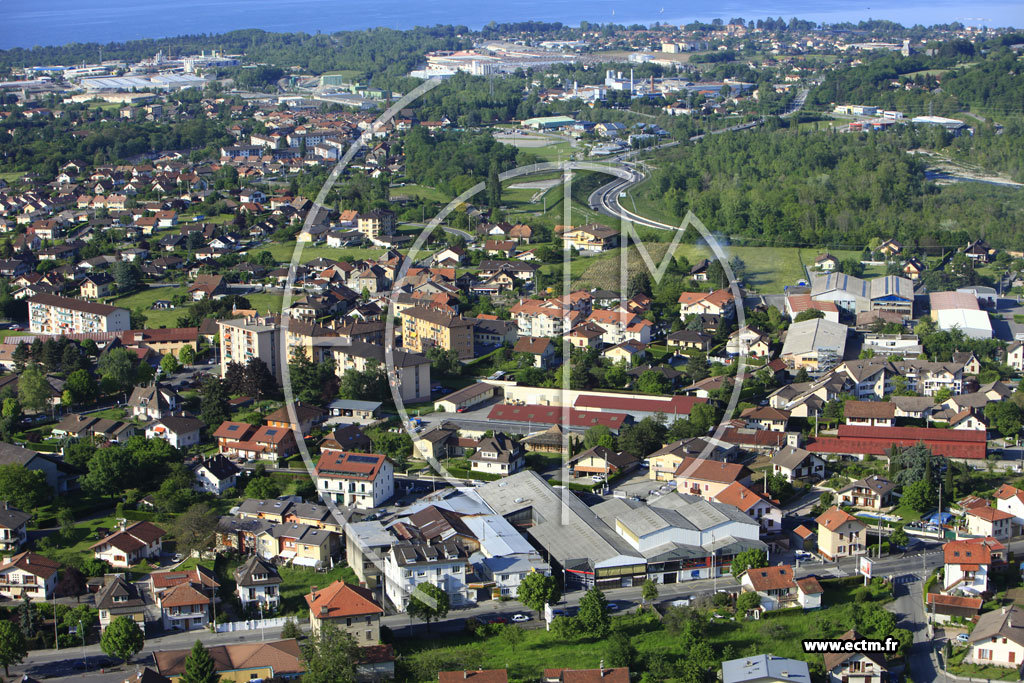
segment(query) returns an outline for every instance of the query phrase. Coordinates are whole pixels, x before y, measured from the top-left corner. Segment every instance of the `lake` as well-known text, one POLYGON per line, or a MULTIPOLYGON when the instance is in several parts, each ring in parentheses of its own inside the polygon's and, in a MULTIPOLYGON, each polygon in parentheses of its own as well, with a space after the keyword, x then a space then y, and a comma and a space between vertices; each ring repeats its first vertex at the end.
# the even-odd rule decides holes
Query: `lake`
POLYGON ((476 29, 488 23, 531 20, 577 25, 581 21, 649 24, 658 21, 674 24, 740 17, 750 20, 770 16, 830 22, 888 19, 905 25, 961 22, 969 25, 1024 26, 1024 4, 1019 0, 984 0, 972 3, 950 0, 908 0, 899 3, 862 0, 859 4, 841 0, 725 0, 717 3, 675 2, 664 0, 549 0, 542 2, 518 0, 454 0, 411 3, 406 0, 378 0, 369 3, 350 0, 150 0, 0 0, 0 48, 63 44, 70 42, 107 42, 255 28, 284 32, 329 32, 382 26, 401 29, 439 24, 465 25, 476 29))

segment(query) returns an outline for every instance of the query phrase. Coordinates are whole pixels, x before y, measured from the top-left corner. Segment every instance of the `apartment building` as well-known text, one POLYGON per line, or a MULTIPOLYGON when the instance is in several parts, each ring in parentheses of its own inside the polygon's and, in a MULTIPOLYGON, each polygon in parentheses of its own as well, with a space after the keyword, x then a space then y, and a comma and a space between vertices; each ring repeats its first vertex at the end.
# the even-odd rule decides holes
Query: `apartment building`
POLYGON ((572 301, 567 305, 560 300, 523 299, 511 308, 511 315, 516 324, 520 336, 545 337, 560 337, 584 321, 591 311, 587 308, 574 308, 572 301))
POLYGON ((414 591, 419 584, 430 583, 444 590, 448 594, 451 607, 461 607, 471 602, 467 583, 470 573, 469 554, 463 545, 452 539, 430 544, 395 543, 385 557, 385 595, 397 611, 404 612, 414 591))
POLYGON ((368 212, 358 214, 356 218, 356 229, 368 239, 374 239, 384 235, 393 235, 396 224, 395 214, 387 210, 375 210, 368 212))
POLYGON ((473 335, 473 322, 462 317, 436 310, 418 306, 405 308, 400 314, 402 326, 403 346, 412 352, 425 353, 430 347, 438 347, 448 351, 455 351, 460 359, 470 359, 474 356, 473 335))
POLYGON ((273 317, 249 317, 218 321, 220 344, 221 372, 222 376, 226 373, 228 365, 233 362, 245 366, 253 359, 259 359, 263 361, 277 380, 281 378, 280 346, 281 342, 279 324, 273 317))
POLYGON ((374 508, 380 506, 394 495, 394 478, 393 465, 385 455, 344 452, 331 449, 323 449, 316 467, 317 487, 320 498, 324 500, 332 499, 338 504, 364 509, 374 508))
MULTIPOLYGON (((394 348, 392 358, 394 367, 389 367, 388 380, 404 401, 413 402, 428 400, 430 396, 430 361, 424 355, 394 348)), ((371 367, 386 368, 386 358, 384 346, 354 340, 351 345, 334 347, 333 351, 336 373, 340 376, 350 369, 363 372, 371 367)))
POLYGON ((77 333, 118 332, 130 329, 130 312, 126 309, 103 304, 62 297, 50 294, 37 294, 29 299, 30 331, 39 334, 51 334, 55 335, 77 333))

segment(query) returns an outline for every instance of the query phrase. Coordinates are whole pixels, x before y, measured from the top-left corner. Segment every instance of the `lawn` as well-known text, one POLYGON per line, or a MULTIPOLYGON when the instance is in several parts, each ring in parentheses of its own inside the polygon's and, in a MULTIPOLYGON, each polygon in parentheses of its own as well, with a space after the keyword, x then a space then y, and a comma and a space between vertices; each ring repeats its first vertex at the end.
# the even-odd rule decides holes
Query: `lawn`
POLYGON ((341 564, 326 572, 318 572, 312 569, 285 566, 278 569, 283 581, 281 585, 282 610, 284 614, 308 614, 304 596, 309 593, 312 586, 323 588, 337 581, 358 585, 358 580, 353 570, 346 565, 341 564))
POLYGON ((962 662, 970 648, 959 649, 948 658, 946 670, 950 673, 959 676, 982 680, 1018 681, 1019 677, 1016 669, 996 666, 986 666, 974 664, 966 664, 962 662))
POLYGON ((9 171, 7 172, 0 172, 0 178, 8 183, 12 183, 25 174, 25 171, 9 171))
POLYGON ((392 197, 401 195, 438 202, 448 202, 451 198, 439 189, 427 186, 415 184, 407 184, 400 187, 390 187, 390 193, 392 197))
POLYGON ((267 311, 275 314, 280 313, 282 305, 283 295, 272 293, 256 293, 245 295, 251 306, 261 313, 267 311))
MULTIPOLYGON (((10 337, 25 336, 31 336, 33 333, 26 331, 0 330, 0 340, 6 340, 10 337)), ((16 343, 15 341, 11 341, 7 343, 16 343)))
MULTIPOLYGON (((300 262, 304 263, 321 257, 339 261, 363 259, 376 259, 383 253, 383 249, 376 247, 368 248, 362 247, 336 248, 319 245, 314 246, 303 245, 300 262)), ((281 243, 277 243, 261 246, 253 250, 254 254, 264 251, 270 252, 278 263, 290 263, 296 248, 295 240, 281 243)))
POLYGON ((160 317, 167 317, 174 321, 183 314, 182 310, 173 309, 161 310, 151 310, 152 304, 158 300, 171 300, 176 295, 183 295, 187 293, 187 288, 184 284, 167 287, 147 287, 128 295, 108 300, 108 304, 132 310, 141 310, 146 314, 149 324, 153 326, 153 320, 160 317))
MULTIPOLYGON (((544 668, 596 668, 608 652, 606 641, 584 638, 566 641, 542 629, 524 631, 521 642, 513 644, 501 636, 485 636, 469 634, 446 634, 443 639, 430 634, 426 626, 416 626, 416 638, 397 640, 396 645, 410 680, 436 680, 436 671, 441 670, 508 668, 510 680, 537 680, 544 668)), ((859 580, 823 580, 825 607, 814 612, 805 612, 798 609, 775 612, 759 621, 710 619, 705 637, 717 655, 728 645, 737 656, 758 653, 770 653, 820 664, 820 655, 804 654, 801 641, 805 638, 838 637, 854 623, 854 611, 870 605, 880 606, 891 599, 890 592, 879 583, 874 584, 867 599, 854 604, 854 593, 859 580)), ((681 638, 663 627, 657 618, 648 613, 612 617, 613 630, 628 634, 639 658, 660 655, 671 661, 686 657, 681 638)))

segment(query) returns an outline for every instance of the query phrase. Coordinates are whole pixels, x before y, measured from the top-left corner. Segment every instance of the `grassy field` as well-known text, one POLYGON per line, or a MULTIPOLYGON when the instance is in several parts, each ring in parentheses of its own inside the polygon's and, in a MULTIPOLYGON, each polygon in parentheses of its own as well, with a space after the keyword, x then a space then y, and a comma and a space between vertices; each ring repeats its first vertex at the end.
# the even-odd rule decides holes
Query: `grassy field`
POLYGON ((0 172, 0 179, 10 183, 16 180, 24 175, 25 171, 9 171, 7 172, 0 172))
POLYGON ((415 184, 407 184, 400 187, 394 187, 390 188, 390 193, 392 197, 405 195, 406 196, 438 202, 446 202, 452 199, 439 189, 432 187, 415 184))
POLYGON ((154 328, 169 328, 177 326, 177 319, 185 313, 184 306, 172 309, 152 310, 151 305, 158 300, 171 300, 176 294, 184 294, 188 291, 185 285, 179 285, 172 287, 146 288, 129 295, 108 301, 108 304, 132 310, 140 310, 145 314, 147 327, 154 328))
POLYGON ((282 305, 283 296, 279 294, 267 293, 247 294, 245 297, 256 310, 261 313, 269 310, 272 313, 280 313, 282 305))
MULTIPOLYGON (((500 635, 483 637, 467 634, 432 636, 421 626, 415 639, 403 639, 395 644, 408 670, 409 680, 436 680, 436 671, 445 669, 508 668, 509 680, 536 680, 545 667, 596 668, 607 653, 607 641, 587 638, 566 641, 542 629, 524 631, 521 642, 514 644, 500 635)), ((774 612, 759 621, 710 619, 706 629, 706 639, 717 655, 728 645, 737 657, 761 652, 821 664, 821 656, 804 654, 801 641, 805 638, 837 637, 853 624, 855 611, 871 605, 879 607, 891 598, 886 588, 874 585, 865 599, 854 604, 853 594, 857 581, 842 583, 827 579, 821 583, 825 589, 823 608, 814 612, 805 612, 799 609, 774 612)), ((669 661, 677 661, 687 656, 679 636, 663 627, 659 619, 649 613, 612 617, 612 629, 627 634, 640 659, 658 654, 669 661)))
MULTIPOLYGON (((311 246, 306 244, 302 249, 300 262, 305 263, 321 257, 336 260, 377 259, 384 250, 377 247, 364 248, 366 247, 336 248, 321 245, 311 246)), ((296 248, 296 241, 287 242, 265 245, 253 250, 255 254, 262 251, 267 251, 280 263, 290 263, 296 248)))
POLYGON ((26 331, 0 330, 0 339, 8 343, 16 343, 14 340, 7 342, 7 339, 11 337, 25 336, 29 336, 33 333, 26 331))

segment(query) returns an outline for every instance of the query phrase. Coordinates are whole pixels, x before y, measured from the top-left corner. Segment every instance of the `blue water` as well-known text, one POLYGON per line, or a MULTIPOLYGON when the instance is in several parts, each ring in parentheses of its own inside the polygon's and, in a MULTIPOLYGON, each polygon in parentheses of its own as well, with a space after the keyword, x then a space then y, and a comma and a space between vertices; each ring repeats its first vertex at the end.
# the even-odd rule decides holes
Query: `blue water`
POLYGON ((969 3, 958 0, 907 0, 900 2, 869 0, 723 0, 719 2, 673 2, 666 0, 462 0, 412 2, 405 0, 191 0, 0 0, 0 48, 63 44, 70 42, 105 42, 200 33, 216 33, 245 28, 260 28, 272 31, 330 32, 383 26, 399 29, 449 23, 477 28, 487 23, 528 20, 556 21, 575 26, 581 21, 649 24, 658 21, 674 24, 740 17, 750 20, 770 16, 830 22, 855 21, 872 18, 896 21, 904 25, 946 23, 958 20, 969 25, 1024 26, 1024 4, 1019 0, 985 0, 969 3))

